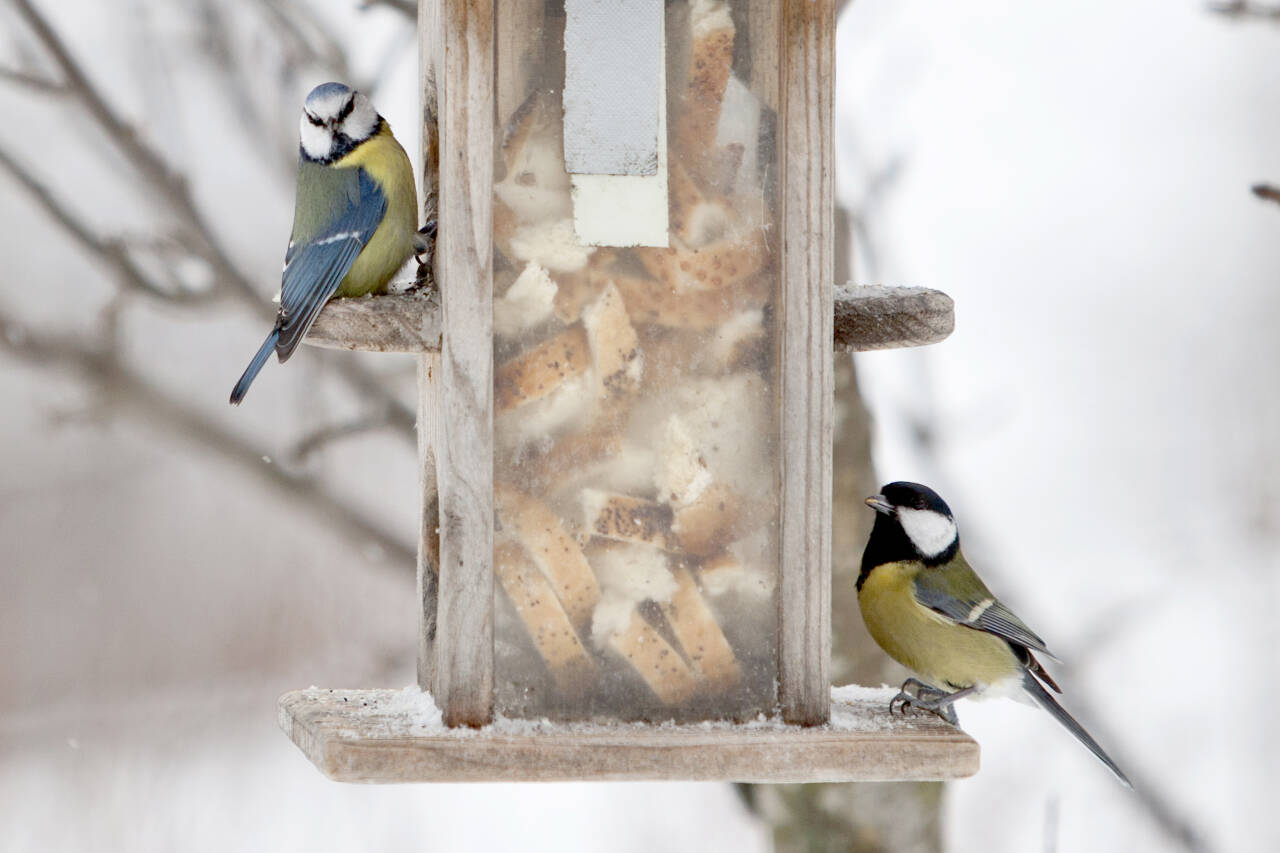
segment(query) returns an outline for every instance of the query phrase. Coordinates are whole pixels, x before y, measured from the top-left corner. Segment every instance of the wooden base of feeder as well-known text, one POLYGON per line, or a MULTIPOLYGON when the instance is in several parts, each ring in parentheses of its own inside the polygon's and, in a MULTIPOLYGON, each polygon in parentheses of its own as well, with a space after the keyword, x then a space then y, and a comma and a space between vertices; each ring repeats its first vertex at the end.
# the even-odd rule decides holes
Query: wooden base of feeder
POLYGON ((979 769, 979 746, 972 738, 929 713, 890 716, 887 709, 892 690, 841 687, 834 692, 830 725, 807 728, 763 720, 746 723, 661 724, 555 724, 543 721, 501 720, 482 729, 445 728, 430 696, 415 689, 334 690, 314 688, 284 693, 279 702, 279 725, 323 774, 336 781, 374 783, 433 782, 678 780, 777 783, 955 779, 970 776, 979 769))

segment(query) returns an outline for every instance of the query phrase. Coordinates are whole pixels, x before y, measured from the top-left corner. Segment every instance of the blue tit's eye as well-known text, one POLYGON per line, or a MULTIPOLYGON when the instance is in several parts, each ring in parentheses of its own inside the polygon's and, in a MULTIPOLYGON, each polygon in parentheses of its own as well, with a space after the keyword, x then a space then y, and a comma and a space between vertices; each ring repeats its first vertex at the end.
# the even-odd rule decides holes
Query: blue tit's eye
POLYGON ((354 100, 355 94, 354 91, 342 109, 337 116, 337 121, 340 123, 350 115, 354 107, 354 100))
POLYGON ((313 125, 319 127, 323 126, 324 122, 320 119, 307 112, 305 114, 308 121, 313 125))

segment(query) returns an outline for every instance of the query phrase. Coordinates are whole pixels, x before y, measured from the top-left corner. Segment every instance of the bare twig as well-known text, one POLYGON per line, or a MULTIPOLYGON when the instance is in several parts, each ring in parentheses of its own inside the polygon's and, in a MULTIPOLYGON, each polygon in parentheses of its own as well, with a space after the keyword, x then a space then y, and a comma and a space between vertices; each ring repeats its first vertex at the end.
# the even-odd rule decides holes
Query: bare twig
POLYGON ((1250 191, 1258 198, 1276 203, 1280 203, 1280 188, 1264 183, 1260 183, 1252 186, 1250 191))
POLYGON ((416 20, 417 14, 417 3, 413 0, 363 0, 361 6, 366 9, 378 6, 384 6, 398 11, 407 16, 411 19, 416 20))
POLYGON ((169 303, 188 305, 207 303, 219 296, 215 289, 189 290, 176 285, 162 287, 153 282, 133 260, 124 241, 101 238, 92 232, 88 225, 57 199, 49 188, 34 178, 30 171, 22 167, 8 150, 0 145, 0 167, 25 189, 40 208, 80 247, 107 265, 117 282, 124 289, 142 293, 169 303))
POLYGON ((67 94, 65 86, 57 80, 37 74, 16 69, 0 67, 0 80, 21 86, 42 94, 51 95, 67 94))
POLYGON ((1261 5, 1243 0, 1229 0, 1229 2, 1208 5, 1209 11, 1227 17, 1240 19, 1245 18, 1268 20, 1275 22, 1280 22, 1280 6, 1261 5))
POLYGON ((142 424, 161 431, 169 437, 197 445, 253 476, 279 499, 314 515, 325 529, 335 530, 359 547, 373 546, 386 556, 386 564, 407 575, 416 569, 416 549, 369 517, 328 492, 317 480, 265 462, 263 450, 209 418, 205 413, 178 400, 130 368, 106 347, 87 344, 77 337, 35 333, 9 313, 0 308, 0 350, 33 366, 70 371, 81 381, 142 424))
POLYGON ((315 453, 329 444, 369 432, 387 428, 390 424, 390 420, 386 412, 367 416, 341 423, 329 425, 315 430, 297 442, 288 455, 297 462, 302 462, 315 453))

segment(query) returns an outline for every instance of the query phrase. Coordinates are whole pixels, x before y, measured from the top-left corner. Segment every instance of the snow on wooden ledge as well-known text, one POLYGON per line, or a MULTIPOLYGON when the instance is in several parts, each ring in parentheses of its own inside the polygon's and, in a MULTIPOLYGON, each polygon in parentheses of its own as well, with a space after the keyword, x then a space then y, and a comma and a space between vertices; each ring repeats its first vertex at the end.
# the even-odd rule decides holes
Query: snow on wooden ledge
POLYGON ((597 780, 676 780, 764 782, 826 782, 953 779, 970 776, 979 769, 979 746, 968 735, 927 713, 891 716, 887 709, 893 688, 834 687, 830 724, 805 728, 765 719, 744 723, 644 724, 555 723, 501 718, 483 729, 446 728, 430 695, 413 686, 402 689, 341 690, 312 688, 284 693, 279 702, 280 727, 325 775, 337 781, 368 783, 597 780))
MULTIPOLYGON (((954 308, 952 299, 942 292, 924 288, 843 285, 834 288, 834 349, 842 352, 863 351, 926 345, 944 340, 954 329, 954 308)), ((434 352, 440 349, 440 307, 438 295, 434 290, 405 294, 332 300, 322 311, 306 337, 306 343, 327 348, 384 352, 434 352)))

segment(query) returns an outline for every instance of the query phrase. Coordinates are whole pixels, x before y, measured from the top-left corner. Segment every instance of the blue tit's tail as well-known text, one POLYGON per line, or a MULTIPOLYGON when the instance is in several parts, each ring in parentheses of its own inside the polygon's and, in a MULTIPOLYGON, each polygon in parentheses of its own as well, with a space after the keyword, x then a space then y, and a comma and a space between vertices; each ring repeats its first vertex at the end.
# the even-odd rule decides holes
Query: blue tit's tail
POLYGON ((1023 685, 1026 692, 1096 756, 1126 787, 1132 789, 1132 785, 1127 777, 1094 739, 1085 730, 1043 687, 1030 671, 1023 671, 1023 685))
POLYGON ((230 396, 231 405, 237 405, 243 400, 250 386, 264 365, 267 359, 275 347, 279 337, 279 329, 277 328, 270 333, 236 384, 230 396))

